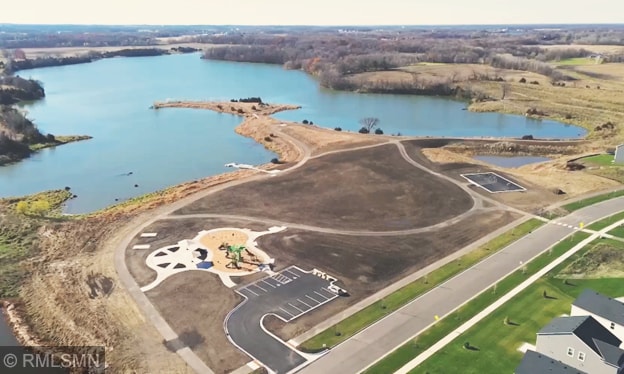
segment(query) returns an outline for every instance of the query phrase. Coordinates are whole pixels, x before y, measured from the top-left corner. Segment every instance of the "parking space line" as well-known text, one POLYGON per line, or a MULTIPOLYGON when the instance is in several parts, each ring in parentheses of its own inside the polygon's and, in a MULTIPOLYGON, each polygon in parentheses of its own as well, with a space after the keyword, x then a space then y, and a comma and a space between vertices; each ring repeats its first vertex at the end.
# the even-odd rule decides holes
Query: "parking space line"
POLYGON ((291 318, 294 317, 292 314, 283 308, 281 307, 278 308, 280 309, 285 313, 291 317, 291 318))
POLYGON ((263 280, 262 282, 268 285, 273 288, 275 288, 277 287, 263 280))
POLYGON ((262 292, 266 293, 266 290, 263 289, 256 284, 254 284, 252 285, 246 286, 248 287, 246 288, 251 290, 252 286, 253 287, 257 288, 259 290, 253 291, 257 294, 264 293, 262 292))
POLYGON ((306 306, 306 307, 310 308, 312 307, 300 299, 297 299, 297 301, 298 301, 306 306))
POLYGON ((255 285, 254 283, 254 286, 259 288, 260 289, 265 292, 266 292, 268 291, 263 288, 259 286, 260 285, 256 283, 255 285))
POLYGON ((291 272, 292 271, 286 270, 282 272, 282 274, 284 273, 288 273, 291 278, 294 279, 298 278, 298 275, 291 272))
POLYGON ((315 303, 320 304, 320 302, 310 296, 306 294, 305 296, 314 301, 315 303))
POLYGON ((323 298, 323 300, 327 300, 327 296, 326 298, 325 296, 321 294, 316 291, 312 291, 323 298))
POLYGON ((290 303, 288 303, 286 304, 292 307, 302 313, 304 313, 302 312, 304 311, 299 308, 295 306, 290 303))
POLYGON ((260 295, 256 293, 247 287, 244 288, 243 289, 242 287, 241 292, 244 290, 248 291, 256 296, 258 296, 260 295))
POLYGON ((296 267, 293 267, 289 268, 289 270, 290 272, 299 275, 297 276, 301 276, 305 274, 302 270, 296 267))

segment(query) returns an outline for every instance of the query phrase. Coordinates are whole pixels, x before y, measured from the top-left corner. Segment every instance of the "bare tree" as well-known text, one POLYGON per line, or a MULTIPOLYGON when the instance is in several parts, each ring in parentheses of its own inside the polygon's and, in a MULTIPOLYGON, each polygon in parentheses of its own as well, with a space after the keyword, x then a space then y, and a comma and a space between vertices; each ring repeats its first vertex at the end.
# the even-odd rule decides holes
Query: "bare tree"
POLYGON ((509 85, 505 82, 504 84, 503 82, 501 86, 502 94, 501 100, 504 100, 506 96, 509 91, 509 85))
POLYGON ((379 123, 379 119, 374 117, 368 117, 360 120, 360 124, 362 125, 362 129, 366 129, 366 133, 370 133, 374 128, 378 126, 379 123))

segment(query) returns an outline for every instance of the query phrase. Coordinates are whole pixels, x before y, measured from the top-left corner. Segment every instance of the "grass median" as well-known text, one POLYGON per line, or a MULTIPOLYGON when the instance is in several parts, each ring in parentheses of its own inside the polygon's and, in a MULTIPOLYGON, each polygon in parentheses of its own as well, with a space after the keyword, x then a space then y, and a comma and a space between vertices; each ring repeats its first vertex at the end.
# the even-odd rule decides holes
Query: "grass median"
MULTIPOLYGON (((405 344, 365 371, 366 374, 378 373, 382 374, 394 372, 406 364, 484 309, 558 257, 563 254, 588 237, 590 235, 582 232, 576 232, 570 238, 560 242, 547 251, 528 263, 521 269, 509 275, 494 285, 491 289, 484 292, 444 318, 422 333, 416 338, 405 344)), ((454 368, 463 368, 463 365, 454 366, 449 364, 445 369, 454 368)), ((427 372, 418 368, 418 372, 427 372)), ((498 371, 485 371, 489 372, 500 372, 498 371)))
POLYGON ((473 251, 437 269, 376 302, 302 343, 299 348, 304 351, 312 352, 321 350, 326 347, 332 347, 346 340, 361 330, 410 302, 419 296, 477 263, 487 257, 499 251, 518 239, 544 224, 544 222, 536 219, 530 219, 484 244, 473 251))
POLYGON ((564 205, 563 208, 569 212, 572 212, 588 206, 602 202, 611 199, 622 196, 624 196, 624 190, 620 190, 611 192, 581 200, 571 203, 564 205))
POLYGON ((598 231, 603 229, 620 220, 624 219, 624 212, 620 212, 607 217, 602 219, 591 224, 586 227, 591 230, 598 231))
POLYGON ((568 279, 566 269, 571 266, 576 270, 583 268, 591 273, 591 264, 595 257, 600 257, 607 253, 622 253, 624 243, 611 240, 597 240, 565 261, 463 334, 409 373, 446 373, 448 368, 462 367, 462 373, 512 373, 524 354, 517 349, 524 343, 535 344, 536 333, 554 318, 570 312, 571 304, 585 288, 589 288, 613 297, 622 296, 622 279, 614 277, 603 277, 588 279, 568 279), (471 349, 464 349, 466 342, 471 349))

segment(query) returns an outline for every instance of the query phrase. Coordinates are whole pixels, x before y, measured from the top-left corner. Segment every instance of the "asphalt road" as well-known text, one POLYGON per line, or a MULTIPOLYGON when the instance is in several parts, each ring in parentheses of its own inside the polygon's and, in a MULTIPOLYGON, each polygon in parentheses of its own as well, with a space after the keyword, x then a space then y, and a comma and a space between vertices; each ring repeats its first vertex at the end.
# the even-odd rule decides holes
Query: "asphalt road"
POLYGON ((509 273, 522 266, 521 261, 525 263, 576 230, 567 225, 578 227, 581 222, 585 224, 624 210, 624 197, 611 200, 580 210, 541 227, 470 269, 458 275, 427 293, 336 347, 320 358, 298 372, 309 374, 321 373, 330 374, 358 373, 426 328, 433 322, 435 315, 442 316, 449 313, 482 291, 487 289, 509 273))
POLYGON ((263 278, 236 291, 247 299, 229 314, 225 322, 229 339, 239 348, 255 359, 261 362, 277 374, 287 373, 303 364, 308 360, 295 350, 266 332, 261 326, 263 317, 268 314, 272 314, 287 322, 296 318, 338 297, 327 289, 331 282, 318 276, 306 273, 295 267, 290 267, 271 277, 263 278))

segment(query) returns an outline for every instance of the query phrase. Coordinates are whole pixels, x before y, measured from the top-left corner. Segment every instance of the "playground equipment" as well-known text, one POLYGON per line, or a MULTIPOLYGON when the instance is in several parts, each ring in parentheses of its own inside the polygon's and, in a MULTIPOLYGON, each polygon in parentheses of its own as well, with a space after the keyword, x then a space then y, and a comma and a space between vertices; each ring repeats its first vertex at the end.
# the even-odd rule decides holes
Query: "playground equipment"
POLYGON ((226 257, 231 259, 232 260, 228 267, 234 267, 238 269, 240 269, 240 265, 238 264, 241 262, 242 258, 241 252, 246 249, 244 246, 240 245, 231 245, 233 246, 228 245, 227 248, 227 252, 226 257))

